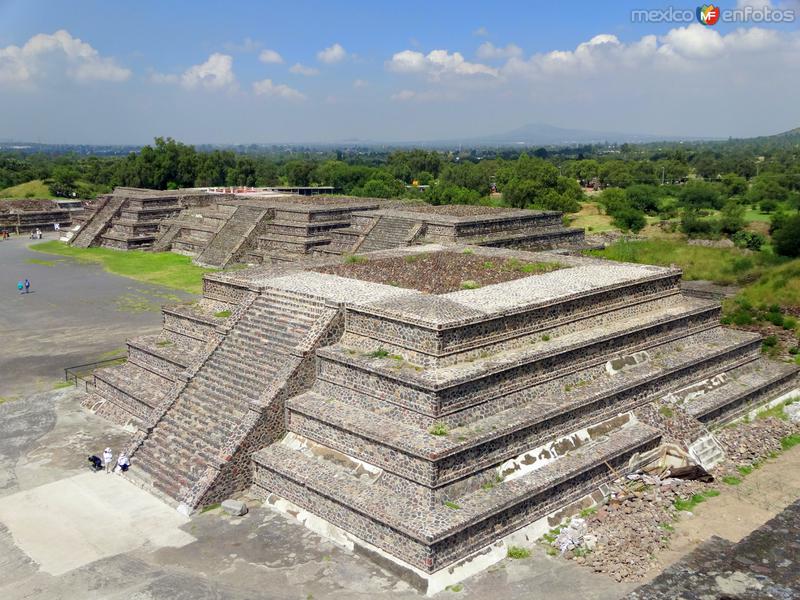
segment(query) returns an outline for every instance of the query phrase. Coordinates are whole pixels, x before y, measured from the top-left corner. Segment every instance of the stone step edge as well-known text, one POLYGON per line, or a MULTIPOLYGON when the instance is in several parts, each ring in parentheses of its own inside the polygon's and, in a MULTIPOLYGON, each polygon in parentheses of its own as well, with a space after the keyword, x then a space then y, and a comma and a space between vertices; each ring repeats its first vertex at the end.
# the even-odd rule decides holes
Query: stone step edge
POLYGON ((760 378, 755 386, 747 385, 737 393, 732 396, 725 392, 727 385, 723 385, 718 388, 680 405, 680 409, 696 419, 700 420, 709 413, 715 412, 746 397, 756 394, 762 389, 782 381, 791 379, 800 373, 800 365, 794 365, 770 361, 765 358, 760 358, 756 361, 775 366, 771 376, 760 378), (712 395, 723 401, 704 406, 702 400, 706 400, 712 395))
MULTIPOLYGON (((199 354, 199 349, 191 350, 187 348, 181 348, 180 357, 165 351, 156 343, 152 343, 157 336, 137 336, 139 337, 126 339, 126 345, 135 348, 140 351, 170 363, 182 369, 186 368, 193 362, 195 357, 199 354)), ((149 367, 136 363, 145 368, 149 367)))
POLYGON ((384 310, 379 306, 367 304, 362 304, 352 307, 352 310, 387 320, 415 326, 437 332, 449 329, 458 329, 483 322, 557 306, 575 300, 603 294, 610 291, 636 287, 662 280, 675 280, 670 289, 674 287, 674 293, 680 293, 679 283, 681 272, 677 269, 668 269, 655 274, 643 276, 636 279, 595 288, 559 297, 555 299, 542 301, 534 301, 528 304, 468 318, 443 324, 439 323, 432 323, 409 316, 402 317, 395 313, 384 310))
MULTIPOLYGON (((472 366, 479 366, 492 360, 491 364, 482 369, 476 369, 466 376, 456 377, 446 380, 433 381, 425 376, 445 369, 451 372, 459 363, 444 366, 440 369, 422 367, 420 371, 410 372, 403 372, 388 365, 377 363, 371 358, 350 354, 349 350, 338 343, 318 350, 319 358, 371 373, 411 387, 433 393, 469 383, 562 354, 566 354, 580 348, 618 338, 707 313, 711 316, 720 311, 718 303, 709 302, 707 306, 701 306, 670 316, 665 319, 655 319, 627 329, 620 329, 608 334, 548 351, 542 352, 541 348, 521 349, 512 348, 500 353, 519 355, 510 360, 500 361, 493 357, 471 361, 472 366)), ((699 331, 719 327, 719 322, 698 328, 699 331)), ((698 333, 693 331, 674 339, 698 333)), ((659 317, 658 311, 653 311, 659 317)))
MULTIPOLYGON (((660 439, 661 434, 655 429, 639 422, 619 430, 606 439, 584 446, 526 475, 497 485, 493 489, 475 492, 459 499, 460 509, 454 510, 445 506, 419 507, 422 521, 420 529, 411 528, 403 518, 392 518, 391 509, 395 507, 406 507, 414 501, 382 487, 380 497, 372 497, 366 492, 363 498, 353 498, 344 485, 326 485, 325 475, 336 481, 337 467, 305 456, 298 451, 289 449, 276 443, 253 454, 253 463, 307 488, 335 502, 392 528, 419 542, 428 545, 437 543, 466 528, 525 501, 529 498, 561 483, 576 478, 599 463, 598 455, 606 462, 660 439), (479 494, 488 498, 478 507, 470 506, 470 501, 479 494)), ((368 484, 354 484, 365 492, 368 484)))
MULTIPOLYGON (((492 431, 480 436, 459 442, 448 439, 449 436, 439 436, 427 435, 425 448, 414 443, 414 438, 419 436, 421 430, 359 407, 333 400, 338 405, 336 411, 326 411, 325 406, 331 404, 322 396, 311 390, 287 400, 287 408, 290 412, 298 412, 310 419, 324 423, 328 426, 349 431, 354 435, 367 439, 373 442, 425 460, 439 460, 510 434, 530 426, 538 421, 524 421, 511 430, 492 431), (330 417, 341 417, 348 415, 363 416, 360 420, 371 425, 372 431, 364 430, 356 431, 347 429, 343 419, 330 417), (304 406, 305 403, 313 403, 313 409, 304 406), (387 435, 387 431, 396 434, 392 437, 387 435)), ((656 379, 650 375, 592 396, 583 397, 567 407, 559 407, 559 411, 543 415, 542 418, 549 418, 598 401, 605 397, 615 396, 624 391, 651 383, 656 379)), ((739 351, 754 342, 743 342, 703 357, 709 362, 739 351)), ((675 373, 690 367, 696 361, 688 361, 667 371, 661 371, 657 379, 666 379, 675 373)), ((501 411, 507 415, 509 411, 525 413, 525 404, 501 411)), ((659 392, 656 396, 661 397, 667 392, 659 392)), ((744 362, 754 361, 752 357, 744 362)), ((324 444, 324 440, 315 440, 324 444)))

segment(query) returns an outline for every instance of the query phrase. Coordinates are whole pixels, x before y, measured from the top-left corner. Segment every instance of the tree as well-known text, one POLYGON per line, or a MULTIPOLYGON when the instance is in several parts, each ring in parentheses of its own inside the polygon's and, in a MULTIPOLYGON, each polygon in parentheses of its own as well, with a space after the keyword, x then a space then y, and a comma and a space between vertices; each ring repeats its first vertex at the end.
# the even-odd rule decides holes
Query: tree
POLYGON ((77 194, 76 181, 78 177, 78 173, 73 167, 65 165, 58 165, 53 169, 52 178, 48 186, 50 193, 55 196, 66 197, 71 197, 77 194))
POLYGON ((734 173, 727 173, 722 176, 721 181, 723 192, 724 195, 728 197, 743 196, 748 190, 748 185, 746 179, 734 173))
POLYGON ((630 206, 638 210, 651 214, 657 213, 659 209, 659 198, 660 194, 659 190, 656 186, 650 185, 636 184, 626 188, 625 193, 628 202, 630 206))
POLYGON ((785 219, 779 228, 773 233, 772 238, 774 249, 780 255, 790 257, 796 257, 800 256, 800 214, 796 214, 785 219))
POLYGON ((770 175, 761 175, 755 179, 747 195, 747 199, 751 204, 762 206, 764 202, 770 202, 773 207, 778 203, 786 201, 789 195, 789 190, 781 184, 778 178, 770 175))
POLYGON ((746 209, 735 201, 729 200, 722 209, 720 216, 720 231, 730 236, 738 232, 744 228, 745 224, 744 214, 746 209))
POLYGON ((706 208, 713 209, 718 209, 722 207, 722 202, 717 187, 713 184, 700 181, 693 181, 684 185, 681 191, 679 197, 680 202, 686 207, 692 209, 706 208))
POLYGON ((623 160, 611 160, 601 163, 599 171, 601 181, 604 186, 623 187, 627 187, 633 183, 633 179, 628 166, 623 160))
POLYGON ((312 178, 312 174, 315 168, 315 164, 309 161, 297 160, 286 163, 285 170, 289 185, 302 187, 310 185, 312 178))

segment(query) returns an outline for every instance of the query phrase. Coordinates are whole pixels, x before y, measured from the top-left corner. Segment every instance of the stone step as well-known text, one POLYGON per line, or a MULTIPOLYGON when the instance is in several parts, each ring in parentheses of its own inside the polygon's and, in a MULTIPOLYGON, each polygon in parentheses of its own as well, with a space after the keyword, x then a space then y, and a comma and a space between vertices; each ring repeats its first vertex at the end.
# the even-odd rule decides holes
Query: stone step
POLYGON ((402 414, 403 408, 437 419, 466 410, 493 397, 592 366, 609 363, 627 355, 718 327, 719 305, 680 298, 661 308, 624 319, 613 320, 604 326, 582 329, 544 341, 537 337, 529 338, 532 343, 493 354, 471 356, 469 361, 441 367, 424 368, 390 358, 375 358, 345 347, 344 342, 318 350, 318 378, 323 381, 345 386, 399 407, 396 417, 411 422, 421 422, 415 414, 402 414))
POLYGON ((757 358, 761 349, 758 337, 720 329, 712 334, 699 335, 684 347, 674 345, 655 353, 652 360, 612 375, 598 368, 522 390, 505 399, 509 407, 474 422, 449 428, 447 435, 433 435, 428 430, 402 423, 390 408, 381 415, 379 404, 360 406, 340 401, 332 395, 320 395, 317 385, 312 390, 287 401, 289 430, 425 485, 438 486, 475 473, 488 466, 519 455, 560 435, 624 412, 661 397, 667 392, 757 358))
POLYGON ((797 386, 800 366, 773 361, 762 358, 752 363, 727 372, 724 377, 705 381, 703 386, 689 391, 683 399, 680 392, 672 395, 681 410, 704 423, 719 425, 762 403, 779 396, 797 386))
POLYGON ((277 443, 254 454, 256 488, 263 493, 274 493, 427 572, 436 571, 514 531, 593 491, 600 485, 628 472, 628 461, 635 453, 655 447, 661 437, 656 430, 642 424, 635 424, 616 432, 607 439, 581 448, 523 476, 459 498, 457 508, 440 505, 433 508, 418 506, 404 494, 396 494, 384 486, 354 478, 330 461, 317 460, 277 443))
POLYGON ((94 372, 98 393, 107 398, 126 399, 143 404, 150 409, 157 406, 169 390, 173 382, 135 363, 126 362, 124 365, 99 369, 94 372))

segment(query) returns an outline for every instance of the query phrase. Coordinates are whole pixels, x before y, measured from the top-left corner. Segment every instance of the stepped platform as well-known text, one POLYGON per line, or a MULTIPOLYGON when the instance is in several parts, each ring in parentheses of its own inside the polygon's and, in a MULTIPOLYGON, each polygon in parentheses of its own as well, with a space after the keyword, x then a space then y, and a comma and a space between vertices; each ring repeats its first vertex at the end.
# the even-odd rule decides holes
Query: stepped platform
POLYGON ((114 405, 114 409, 118 422, 132 422, 138 424, 144 421, 168 392, 173 381, 132 362, 128 362, 121 366, 105 368, 95 371, 95 393, 114 405))
MULTIPOLYGON (((721 327, 718 302, 681 295, 679 269, 607 261, 553 252, 442 243, 377 250, 345 258, 308 251, 306 259, 206 275, 201 302, 164 307, 164 329, 160 335, 130 340, 128 365, 99 378, 97 393, 137 411, 139 429, 129 444, 134 478, 188 513, 248 488, 268 502, 343 543, 358 545, 407 573, 430 593, 502 558, 505 541, 519 535, 538 536, 561 519, 600 500, 606 483, 656 458, 662 431, 642 422, 663 403, 671 403, 692 426, 686 440, 674 441, 692 458, 713 463, 721 459, 709 430, 796 388, 799 368, 765 359, 758 334, 721 327)), ((252 238, 305 245, 320 223, 332 236, 348 229, 336 212, 290 208, 295 220, 276 214, 252 238), (276 223, 286 235, 265 229, 276 223)), ((523 219, 549 229, 554 215, 543 214, 523 219)), ((407 236, 423 236, 422 228, 413 223, 407 236)), ((454 228, 470 215, 448 216, 454 228)), ((499 213, 489 212, 486 222, 497 222, 499 213)), ((512 210, 504 217, 523 218, 512 210)))

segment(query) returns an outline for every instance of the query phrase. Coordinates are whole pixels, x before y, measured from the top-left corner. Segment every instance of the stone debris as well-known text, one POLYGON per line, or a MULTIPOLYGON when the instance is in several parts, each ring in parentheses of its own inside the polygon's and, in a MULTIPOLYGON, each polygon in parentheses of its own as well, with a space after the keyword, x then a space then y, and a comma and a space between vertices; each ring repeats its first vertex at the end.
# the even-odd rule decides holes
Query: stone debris
POLYGON ((658 567, 657 553, 668 548, 673 529, 672 523, 680 518, 691 517, 693 513, 679 510, 675 505, 676 500, 689 500, 694 495, 725 488, 719 481, 726 476, 742 476, 735 467, 760 461, 781 450, 780 440, 785 436, 800 431, 800 425, 771 417, 719 430, 715 432, 728 454, 728 460, 713 471, 717 481, 708 484, 698 480, 684 480, 671 477, 668 470, 662 476, 644 473, 635 473, 627 476, 612 493, 609 502, 583 518, 574 518, 560 530, 551 545, 559 550, 563 557, 591 568, 597 573, 605 573, 618 582, 642 580, 651 569, 658 567))
POLYGON ((222 502, 221 507, 223 511, 230 515, 235 516, 242 516, 248 513, 248 509, 247 505, 243 502, 239 500, 232 499, 228 499, 222 502))

